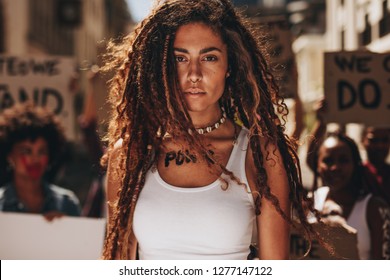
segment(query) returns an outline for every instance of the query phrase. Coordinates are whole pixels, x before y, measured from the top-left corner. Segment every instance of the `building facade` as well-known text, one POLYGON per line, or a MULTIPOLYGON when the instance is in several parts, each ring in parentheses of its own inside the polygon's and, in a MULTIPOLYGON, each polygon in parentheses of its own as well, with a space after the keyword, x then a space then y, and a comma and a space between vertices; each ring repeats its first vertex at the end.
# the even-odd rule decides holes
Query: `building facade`
POLYGON ((11 54, 41 54, 75 56, 78 62, 86 60, 91 61, 96 61, 98 42, 126 32, 131 19, 126 2, 122 0, 54 0, 0 0, 0 26, 3 30, 0 34, 1 52, 11 54))
MULTIPOLYGON (((0 54, 22 56, 43 56, 48 55, 72 57, 75 62, 75 72, 78 76, 79 95, 75 103, 75 116, 81 113, 84 96, 88 86, 87 79, 88 70, 94 65, 100 63, 99 58, 105 50, 105 45, 109 39, 126 34, 133 23, 125 0, 0 0, 0 54)), ((95 101, 98 108, 104 106, 107 92, 105 86, 105 81, 97 81, 95 101)), ((106 117, 105 110, 99 110, 101 120, 106 117)))
POLYGON ((327 50, 354 50, 366 48, 375 52, 385 52, 390 51, 390 0, 327 0, 328 7, 327 12, 327 50))

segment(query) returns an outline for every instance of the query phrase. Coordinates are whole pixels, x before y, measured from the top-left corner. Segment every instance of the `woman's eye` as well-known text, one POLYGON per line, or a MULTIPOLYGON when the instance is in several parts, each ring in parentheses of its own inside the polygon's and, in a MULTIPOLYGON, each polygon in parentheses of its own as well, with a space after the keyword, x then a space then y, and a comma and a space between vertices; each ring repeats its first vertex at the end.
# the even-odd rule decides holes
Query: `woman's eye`
POLYGON ((217 61, 217 57, 213 56, 206 56, 206 58, 205 56, 203 60, 206 61, 217 61))
POLYGON ((39 150, 39 152, 38 152, 40 156, 47 156, 48 154, 48 150, 46 149, 42 149, 44 150, 39 150))
POLYGON ((31 150, 27 148, 23 148, 18 152, 22 155, 27 155, 31 154, 31 150))
POLYGON ((347 164, 351 162, 350 158, 346 157, 342 157, 341 159, 340 157, 340 161, 339 159, 340 163, 345 164, 347 164))
POLYGON ((181 56, 176 56, 175 58, 176 62, 184 62, 185 60, 185 58, 181 56))
POLYGON ((329 166, 333 164, 333 160, 330 158, 323 158, 322 162, 326 165, 329 166))

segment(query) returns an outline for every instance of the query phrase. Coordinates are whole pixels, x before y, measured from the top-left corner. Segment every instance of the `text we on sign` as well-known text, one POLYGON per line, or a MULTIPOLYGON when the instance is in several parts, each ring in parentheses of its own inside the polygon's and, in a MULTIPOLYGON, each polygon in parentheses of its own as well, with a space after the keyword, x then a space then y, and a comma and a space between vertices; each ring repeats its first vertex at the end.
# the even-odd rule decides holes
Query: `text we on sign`
POLYGON ((390 53, 379 54, 366 51, 355 51, 353 52, 333 52, 325 53, 324 90, 329 109, 326 116, 327 122, 348 123, 360 123, 368 125, 381 126, 390 126, 390 53))

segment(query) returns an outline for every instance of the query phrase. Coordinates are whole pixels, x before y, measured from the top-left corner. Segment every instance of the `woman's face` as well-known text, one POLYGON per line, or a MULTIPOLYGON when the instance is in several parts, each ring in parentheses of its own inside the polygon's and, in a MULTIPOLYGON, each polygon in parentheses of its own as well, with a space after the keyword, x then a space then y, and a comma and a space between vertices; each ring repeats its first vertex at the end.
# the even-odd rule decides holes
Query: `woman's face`
POLYGON ((388 129, 382 128, 368 128, 366 134, 363 138, 363 144, 367 152, 368 159, 374 164, 381 164, 385 163, 390 150, 390 134, 388 129))
POLYGON ((49 154, 48 145, 45 139, 40 137, 33 141, 29 140, 25 140, 18 142, 14 144, 10 153, 8 156, 8 160, 13 169, 14 177, 18 176, 29 179, 34 180, 40 180, 44 174, 48 165, 49 158, 49 154))
POLYGON ((225 82, 228 75, 228 64, 227 47, 219 35, 214 32, 210 27, 202 23, 191 23, 186 25, 181 26, 177 31, 174 43, 174 52, 177 69, 178 80, 181 92, 184 94, 184 98, 190 112, 205 112, 218 109, 218 101, 224 92, 225 82))
POLYGON ((317 171, 323 182, 323 184, 335 189, 339 190, 345 188, 350 182, 353 173, 354 167, 353 159, 351 150, 346 143, 343 142, 333 137, 331 137, 326 139, 322 145, 319 150, 318 160, 317 171))

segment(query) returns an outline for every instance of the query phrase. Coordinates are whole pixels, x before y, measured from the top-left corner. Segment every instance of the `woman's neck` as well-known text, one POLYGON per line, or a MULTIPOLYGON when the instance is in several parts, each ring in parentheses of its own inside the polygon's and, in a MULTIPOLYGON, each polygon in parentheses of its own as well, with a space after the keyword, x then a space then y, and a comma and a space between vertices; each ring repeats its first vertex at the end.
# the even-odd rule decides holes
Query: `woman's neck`
POLYGON ((40 213, 42 209, 44 201, 44 195, 43 184, 41 180, 31 180, 31 178, 27 178, 18 176, 14 179, 13 183, 19 200, 25 205, 29 212, 34 213, 40 213))
POLYGON ((332 188, 331 187, 328 196, 328 198, 331 199, 340 204, 351 203, 353 203, 355 200, 354 196, 351 193, 347 188, 342 189, 338 190, 332 190, 332 188))
POLYGON ((23 194, 27 193, 34 194, 41 194, 43 189, 43 185, 42 180, 35 180, 28 177, 15 176, 13 182, 14 186, 16 189, 18 193, 23 194))
POLYGON ((222 116, 222 111, 218 106, 218 110, 213 110, 209 113, 205 112, 189 112, 192 121, 196 129, 197 128, 201 128, 209 126, 214 124, 219 121, 222 116))

